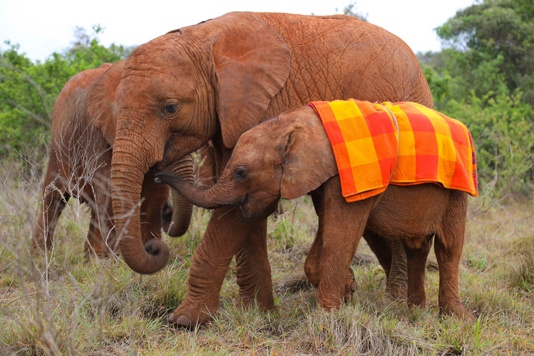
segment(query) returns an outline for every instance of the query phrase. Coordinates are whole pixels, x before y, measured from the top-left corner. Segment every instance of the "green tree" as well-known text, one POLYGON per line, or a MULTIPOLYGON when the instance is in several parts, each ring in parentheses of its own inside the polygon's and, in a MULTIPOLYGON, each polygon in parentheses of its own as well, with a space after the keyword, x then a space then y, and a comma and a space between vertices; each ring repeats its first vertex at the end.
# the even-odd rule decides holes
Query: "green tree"
POLYGON ((7 49, 0 52, 0 159, 11 158, 15 156, 21 156, 29 160, 41 159, 44 153, 45 144, 50 136, 51 114, 55 99, 66 82, 77 73, 86 69, 97 67, 105 62, 115 62, 127 56, 132 50, 121 46, 113 45, 106 47, 100 44, 98 36, 102 31, 102 27, 94 26, 93 33, 89 34, 83 29, 78 29, 76 33, 76 40, 71 48, 64 53, 53 53, 43 62, 38 61, 34 63, 23 54, 19 53, 19 46, 6 41, 7 49))
POLYGON ((473 137, 477 154, 477 165, 482 190, 494 195, 501 196, 511 193, 525 195, 532 194, 534 187, 534 110, 529 104, 522 102, 520 92, 510 96, 502 94, 496 95, 489 95, 479 99, 472 90, 469 96, 469 100, 458 101, 453 99, 449 101, 443 111, 448 115, 465 123, 470 130, 473 137))
POLYGON ((531 0, 485 0, 458 12, 455 16, 436 29, 438 35, 451 50, 449 54, 450 58, 447 62, 448 71, 454 76, 462 76, 474 87, 476 94, 480 97, 488 91, 488 87, 493 87, 498 83, 503 83, 511 94, 518 89, 523 92, 522 99, 534 107, 534 6, 531 0), (489 72, 494 76, 485 77, 489 72), (460 56, 453 52, 461 52, 460 56))
POLYGON ((534 190, 534 23, 534 3, 530 0, 483 0, 459 12, 436 30, 446 48, 437 53, 430 52, 418 55, 433 95, 436 108, 448 115, 464 122, 471 130, 477 151, 478 169, 482 190, 497 195, 510 193, 533 194, 534 190))

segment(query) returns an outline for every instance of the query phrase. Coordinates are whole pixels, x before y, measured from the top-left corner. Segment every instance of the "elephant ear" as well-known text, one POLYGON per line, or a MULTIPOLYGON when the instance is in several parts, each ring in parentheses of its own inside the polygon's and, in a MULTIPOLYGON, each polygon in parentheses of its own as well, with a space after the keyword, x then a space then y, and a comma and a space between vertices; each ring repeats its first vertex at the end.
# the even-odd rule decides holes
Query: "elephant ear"
MULTIPOLYGON (((314 110, 306 106, 304 114, 313 119, 303 122, 293 118, 292 128, 287 136, 287 142, 285 150, 285 157, 281 182, 281 197, 288 199, 294 199, 315 190, 329 178, 338 174, 337 168, 333 152, 327 136, 320 120, 313 111, 314 110)), ((303 112, 299 108, 297 112, 303 112)))
POLYGON ((89 98, 89 103, 88 112, 93 121, 94 125, 101 131, 108 144, 112 145, 114 141, 117 116, 116 95, 116 91, 120 81, 125 61, 124 60, 111 65, 97 80, 90 89, 89 98))
POLYGON ((289 75, 290 65, 290 50, 277 32, 268 24, 252 14, 237 14, 231 14, 232 18, 221 32, 221 36, 217 38, 213 46, 212 52, 214 64, 217 93, 216 106, 222 133, 224 145, 229 148, 233 148, 241 134, 267 118, 266 111, 271 101, 284 85, 289 75))

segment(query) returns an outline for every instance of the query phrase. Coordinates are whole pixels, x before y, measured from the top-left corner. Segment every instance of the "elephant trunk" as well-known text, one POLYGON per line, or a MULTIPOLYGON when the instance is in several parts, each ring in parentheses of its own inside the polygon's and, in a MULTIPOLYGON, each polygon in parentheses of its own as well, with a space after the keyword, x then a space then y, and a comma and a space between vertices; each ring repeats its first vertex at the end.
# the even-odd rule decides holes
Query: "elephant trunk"
MULTIPOLYGON (((167 234, 172 237, 176 237, 181 236, 187 232, 191 221, 192 211, 192 203, 176 190, 172 189, 171 191, 172 197, 172 217, 169 223, 164 226, 164 228, 167 234)), ((193 159, 192 155, 190 154, 182 159, 175 165, 168 170, 174 175, 181 177, 181 179, 193 185, 194 180, 193 159)))
POLYGON ((194 185, 183 180, 179 177, 162 173, 157 173, 154 180, 158 183, 165 183, 170 185, 182 195, 186 199, 195 205, 207 209, 216 209, 224 206, 240 204, 241 200, 235 199, 229 194, 223 194, 219 190, 220 184, 216 184, 212 187, 208 189, 201 189, 194 185))
POLYGON ((115 141, 112 162, 112 172, 111 176, 112 186, 112 203, 116 229, 119 240, 119 248, 124 260, 132 270, 142 274, 151 274, 157 272, 165 266, 169 258, 169 250, 166 244, 160 239, 153 239, 143 245, 140 227, 140 203, 142 184, 145 174, 148 170, 149 164, 139 157, 139 153, 143 154, 144 150, 139 147, 135 147, 135 140, 117 137, 115 141))

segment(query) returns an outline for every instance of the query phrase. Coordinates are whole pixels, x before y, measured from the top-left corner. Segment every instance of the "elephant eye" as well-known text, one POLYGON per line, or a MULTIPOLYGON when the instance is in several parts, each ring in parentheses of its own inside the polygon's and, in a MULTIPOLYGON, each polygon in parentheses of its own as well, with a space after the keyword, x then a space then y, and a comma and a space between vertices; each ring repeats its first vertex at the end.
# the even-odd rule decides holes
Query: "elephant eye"
POLYGON ((163 112, 170 115, 175 114, 177 112, 177 108, 178 108, 176 104, 171 104, 167 105, 163 108, 163 112))
POLYGON ((234 176, 235 180, 240 181, 244 181, 247 177, 248 173, 245 167, 238 167, 234 172, 234 176))

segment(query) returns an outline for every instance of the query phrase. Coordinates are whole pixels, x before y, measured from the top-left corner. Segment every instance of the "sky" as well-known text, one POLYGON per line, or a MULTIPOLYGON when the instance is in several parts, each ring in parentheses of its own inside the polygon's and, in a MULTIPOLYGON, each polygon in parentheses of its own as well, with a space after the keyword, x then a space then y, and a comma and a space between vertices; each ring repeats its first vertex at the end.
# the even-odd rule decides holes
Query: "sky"
POLYGON ((70 47, 75 38, 74 31, 77 26, 85 28, 90 34, 93 26, 100 25, 105 30, 98 37, 103 45, 108 46, 113 43, 128 46, 140 45, 171 30, 190 25, 234 11, 266 11, 321 15, 340 14, 348 4, 355 4, 353 11, 366 16, 368 21, 393 33, 405 41, 414 52, 441 51, 441 42, 433 29, 443 24, 459 10, 473 5, 477 0, 281 0, 154 0, 150 1, 122 0, 86 0, 82 2, 75 0, 0 0, 0 49, 4 50, 8 48, 5 41, 20 45, 19 52, 25 53, 29 59, 43 61, 54 52, 61 52, 70 47))

